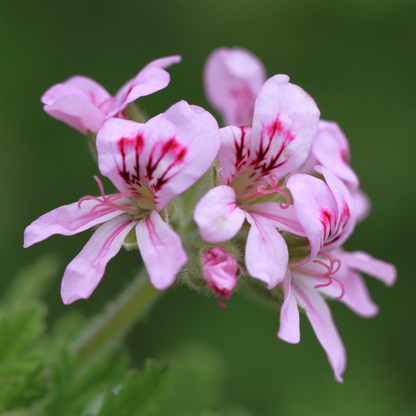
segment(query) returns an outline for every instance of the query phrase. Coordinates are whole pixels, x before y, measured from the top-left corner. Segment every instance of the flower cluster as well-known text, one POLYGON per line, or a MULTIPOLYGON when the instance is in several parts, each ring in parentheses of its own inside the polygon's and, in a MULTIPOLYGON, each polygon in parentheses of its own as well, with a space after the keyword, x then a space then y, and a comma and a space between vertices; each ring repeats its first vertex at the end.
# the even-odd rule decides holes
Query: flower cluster
POLYGON ((220 129, 214 117, 202 108, 181 101, 144 123, 133 120, 140 110, 127 111, 137 98, 156 92, 169 84, 169 75, 165 68, 181 60, 176 56, 162 58, 149 64, 113 97, 101 86, 89 78, 77 76, 49 89, 42 98, 47 113, 93 138, 100 174, 110 179, 118 191, 106 195, 100 178, 96 177, 101 196, 84 196, 77 202, 56 209, 40 217, 25 229, 24 246, 28 247, 55 234, 71 235, 98 226, 81 252, 67 266, 62 280, 61 295, 66 304, 91 295, 103 276, 107 263, 123 247, 138 248, 152 284, 161 291, 174 284, 178 275, 192 286, 207 288, 219 297, 219 305, 236 290, 268 293, 281 304, 279 338, 291 343, 300 342, 299 310, 304 310, 327 355, 337 380, 341 381, 346 361, 345 350, 332 318, 326 299, 339 299, 360 316, 369 317, 377 313, 377 307, 371 300, 360 272, 376 277, 388 285, 393 284, 397 275, 394 266, 360 252, 345 252, 342 247, 357 223, 369 213, 369 203, 349 162, 350 158, 348 141, 337 124, 320 120, 320 112, 314 100, 300 87, 291 83, 287 75, 276 75, 266 80, 264 67, 258 59, 246 50, 221 48, 211 54, 205 66, 204 80, 207 97, 227 126, 220 129))

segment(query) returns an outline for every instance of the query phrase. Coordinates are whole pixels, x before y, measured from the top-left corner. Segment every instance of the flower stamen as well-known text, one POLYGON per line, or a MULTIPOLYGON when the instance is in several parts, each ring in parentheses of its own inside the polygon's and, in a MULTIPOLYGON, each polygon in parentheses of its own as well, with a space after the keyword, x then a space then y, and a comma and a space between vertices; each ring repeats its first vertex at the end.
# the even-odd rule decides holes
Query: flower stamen
POLYGON ((342 299, 345 293, 345 289, 341 281, 332 276, 340 270, 341 264, 340 259, 333 259, 328 255, 324 253, 320 252, 318 254, 326 259, 329 263, 329 265, 324 262, 320 260, 313 260, 313 262, 322 266, 328 271, 320 276, 318 276, 329 280, 325 283, 319 284, 313 287, 316 289, 330 286, 334 281, 340 286, 341 290, 341 294, 335 298, 338 300, 342 299))
POLYGON ((98 185, 100 190, 101 198, 96 196, 88 195, 81 198, 78 202, 78 208, 81 208, 82 203, 87 200, 94 200, 100 203, 96 205, 91 209, 90 214, 95 213, 99 208, 104 207, 113 208, 111 209, 120 210, 126 212, 134 213, 135 209, 133 207, 126 205, 116 204, 113 202, 125 197, 131 196, 131 192, 120 193, 107 196, 105 194, 103 185, 101 180, 97 176, 93 176, 98 185))
POLYGON ((286 200, 286 202, 280 201, 279 204, 281 209, 286 209, 290 207, 290 197, 283 189, 285 185, 278 186, 279 180, 275 174, 271 174, 263 177, 270 185, 270 187, 268 190, 265 185, 258 185, 257 191, 259 194, 266 195, 274 193, 277 193, 283 196, 286 200))

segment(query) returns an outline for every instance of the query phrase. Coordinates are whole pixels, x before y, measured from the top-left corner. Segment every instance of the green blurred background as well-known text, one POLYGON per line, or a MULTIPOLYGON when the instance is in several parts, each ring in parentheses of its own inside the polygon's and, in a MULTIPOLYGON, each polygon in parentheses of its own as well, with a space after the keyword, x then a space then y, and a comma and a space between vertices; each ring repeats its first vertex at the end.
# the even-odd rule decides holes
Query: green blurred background
MULTIPOLYGON (((93 176, 97 172, 82 135, 44 114, 39 98, 50 86, 76 74, 91 76, 113 93, 152 59, 172 54, 181 54, 184 62, 169 69, 173 80, 167 89, 139 102, 150 115, 156 115, 181 98, 209 109, 202 88, 202 68, 207 55, 215 48, 237 46, 249 49, 263 61, 270 77, 278 72, 287 74, 314 97, 324 119, 337 121, 350 139, 353 165, 373 203, 371 216, 358 227, 345 248, 364 250, 397 266, 399 279, 391 290, 371 279, 367 279, 373 299, 380 307, 380 315, 370 320, 361 319, 341 304, 331 304, 335 321, 347 348, 348 364, 343 386, 336 383, 324 353, 303 315, 301 344, 295 346, 286 344, 276 338, 279 322, 278 314, 236 294, 226 310, 219 308, 215 299, 199 296, 183 287, 171 289, 129 336, 129 345, 137 366, 147 357, 160 357, 192 340, 211 347, 223 357, 226 375, 223 394, 225 399, 246 407, 258 415, 416 415, 416 366, 414 294, 415 290, 415 192, 416 2, 412 0, 346 0, 342 1, 222 0, 133 0, 2 1, 0 8, 0 193, 2 197, 0 223, 1 288, 21 268, 48 251, 59 255, 63 267, 80 251, 90 232, 72 237, 56 236, 27 250, 21 248, 24 227, 46 211, 97 191, 93 176)), ((56 316, 70 309, 80 309, 89 314, 99 310, 134 274, 138 261, 136 253, 123 252, 110 263, 103 281, 90 299, 67 307, 61 305, 59 293, 60 279, 56 279, 49 295, 50 309, 56 316)))

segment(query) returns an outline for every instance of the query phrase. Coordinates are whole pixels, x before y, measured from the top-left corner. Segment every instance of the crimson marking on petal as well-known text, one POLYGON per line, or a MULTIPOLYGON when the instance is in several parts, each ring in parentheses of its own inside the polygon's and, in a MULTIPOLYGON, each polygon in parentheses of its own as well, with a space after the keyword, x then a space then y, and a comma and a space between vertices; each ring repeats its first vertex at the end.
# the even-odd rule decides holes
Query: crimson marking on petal
POLYGON ((278 116, 272 123, 263 126, 261 134, 260 147, 257 153, 257 158, 251 163, 255 170, 260 170, 263 176, 264 175, 286 163, 290 156, 278 163, 279 160, 285 150, 296 137, 289 131, 284 132, 283 125, 278 116), (277 139, 283 134, 285 135, 283 141, 279 150, 275 156, 267 160, 267 153, 270 151, 273 140, 277 139), (264 148, 264 140, 268 141, 266 146, 264 148))
POLYGON ((243 126, 244 127, 240 127, 241 133, 241 139, 240 144, 238 141, 236 137, 234 137, 235 152, 236 158, 234 165, 235 165, 236 172, 238 171, 246 165, 246 160, 249 156, 250 154, 250 150, 251 149, 247 148, 247 143, 245 142, 247 131, 249 127, 243 126), (244 154, 244 150, 246 151, 244 154))
POLYGON ((164 142, 161 146, 157 144, 153 147, 146 169, 146 177, 150 183, 155 178, 156 182, 153 186, 153 191, 156 192, 160 190, 169 180, 175 176, 175 173, 168 177, 168 175, 172 168, 183 163, 187 152, 187 148, 177 141, 175 137, 171 137, 168 141, 164 142), (165 157, 171 157, 169 164, 160 177, 156 178, 154 177, 154 173, 161 162, 165 157), (160 155, 154 163, 153 161, 155 152, 160 147, 160 155))
POLYGON ((118 141, 117 145, 122 158, 122 166, 119 170, 119 173, 123 180, 130 185, 136 185, 142 187, 140 179, 140 171, 139 158, 144 146, 144 140, 143 135, 139 134, 135 137, 123 137, 118 141), (135 164, 133 168, 134 172, 130 172, 127 168, 126 161, 127 154, 133 151, 135 152, 135 164))
POLYGON ((343 231, 346 227, 349 221, 351 216, 350 211, 348 204, 344 200, 343 207, 343 211, 338 219, 335 214, 329 211, 327 208, 323 207, 320 208, 320 220, 322 224, 324 229, 324 233, 323 244, 327 244, 332 243, 338 240, 341 236, 343 231))

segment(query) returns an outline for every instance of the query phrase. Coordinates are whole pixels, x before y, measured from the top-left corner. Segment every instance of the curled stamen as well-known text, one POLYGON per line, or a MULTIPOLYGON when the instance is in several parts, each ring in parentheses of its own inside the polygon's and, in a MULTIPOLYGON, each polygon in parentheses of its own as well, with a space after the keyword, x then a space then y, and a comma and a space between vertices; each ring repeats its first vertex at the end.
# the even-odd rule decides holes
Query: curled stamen
POLYGON ((317 254, 326 259, 329 263, 329 265, 322 261, 316 259, 312 262, 323 266, 328 271, 320 276, 315 276, 327 279, 329 280, 324 283, 313 286, 316 289, 330 286, 334 282, 338 283, 341 289, 341 294, 334 299, 340 300, 345 294, 345 289, 341 281, 332 276, 340 270, 341 264, 340 259, 333 259, 328 255, 321 252, 317 254))
POLYGON ((289 208, 290 204, 290 198, 288 194, 284 191, 283 192, 284 185, 278 186, 279 181, 276 175, 272 174, 270 175, 262 177, 269 183, 270 187, 268 190, 265 185, 259 185, 256 191, 260 194, 266 195, 268 194, 277 193, 283 196, 286 200, 286 202, 281 201, 279 202, 280 208, 285 209, 289 208))
POLYGON ((98 185, 101 193, 101 198, 96 196, 88 195, 81 198, 78 202, 78 208, 81 208, 82 203, 87 200, 94 200, 100 203, 96 205, 90 210, 90 215, 96 212, 99 208, 103 207, 107 207, 116 210, 120 210, 126 212, 136 212, 133 208, 127 205, 115 204, 114 201, 116 201, 131 194, 130 192, 120 193, 107 196, 105 194, 103 185, 101 180, 97 176, 93 176, 98 185))

